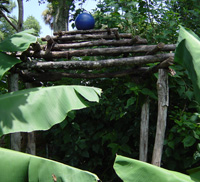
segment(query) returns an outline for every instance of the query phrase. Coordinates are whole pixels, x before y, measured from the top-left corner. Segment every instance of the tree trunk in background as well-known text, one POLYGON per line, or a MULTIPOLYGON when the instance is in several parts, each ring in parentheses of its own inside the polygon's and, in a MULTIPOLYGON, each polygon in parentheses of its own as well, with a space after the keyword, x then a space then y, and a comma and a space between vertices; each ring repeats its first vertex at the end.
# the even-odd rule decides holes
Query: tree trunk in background
POLYGON ((145 102, 142 106, 141 117, 140 134, 140 145, 139 160, 146 162, 147 162, 148 143, 148 139, 149 123, 149 98, 147 97, 145 102))
POLYGON ((72 4, 72 0, 58 0, 58 5, 56 7, 56 14, 54 18, 53 27, 54 32, 63 31, 68 31, 69 27, 68 26, 69 16, 69 12, 71 4, 72 4))
POLYGON ((152 164, 157 165, 155 166, 160 166, 161 164, 162 153, 164 141, 166 127, 167 113, 167 108, 169 104, 169 96, 168 77, 168 71, 165 69, 159 69, 158 76, 157 86, 158 98, 158 113, 157 124, 155 141, 152 159, 152 164))
MULTIPOLYGON (((11 134, 11 149, 18 151, 21 151, 22 149, 22 136, 20 132, 18 133, 11 134)), ((17 74, 12 74, 11 72, 11 76, 10 74, 8 82, 9 86, 9 92, 18 91, 18 85, 19 75, 17 74)), ((18 21, 17 30, 18 32, 22 31, 23 21, 23 12, 24 14, 23 7, 23 0, 17 0, 18 4, 18 21)))
MULTIPOLYGON (((15 133, 11 134, 11 149, 18 151, 21 151, 21 144, 22 138, 21 133, 15 133)), ((18 81, 19 77, 18 74, 12 74, 12 72, 10 76, 9 74, 9 81, 8 79, 9 88, 9 92, 18 91, 18 81)))
POLYGON ((22 31, 23 29, 22 30, 23 24, 24 11, 23 4, 23 0, 17 0, 18 2, 18 25, 17 26, 18 32, 22 31))

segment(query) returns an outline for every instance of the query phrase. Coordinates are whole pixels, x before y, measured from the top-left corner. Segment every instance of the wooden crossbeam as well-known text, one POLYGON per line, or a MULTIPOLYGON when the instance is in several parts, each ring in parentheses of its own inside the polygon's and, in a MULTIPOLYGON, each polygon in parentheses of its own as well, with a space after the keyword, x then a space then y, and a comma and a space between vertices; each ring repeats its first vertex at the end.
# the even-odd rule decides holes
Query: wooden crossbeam
POLYGON ((174 57, 174 54, 172 53, 168 53, 164 54, 151 55, 141 56, 129 57, 123 58, 109 59, 98 61, 54 61, 42 62, 44 61, 37 62, 33 61, 29 62, 25 62, 18 65, 19 68, 24 69, 66 69, 70 70, 77 69, 87 69, 89 70, 94 69, 98 69, 112 67, 129 66, 133 66, 137 65, 137 66, 150 63, 161 62, 165 60, 170 57, 174 57))
MULTIPOLYGON (((46 51, 35 52, 30 50, 31 51, 27 51, 26 55, 32 57, 30 56, 37 58, 52 59, 66 58, 70 58, 74 56, 78 57, 83 56, 101 56, 99 55, 105 56, 109 56, 120 55, 126 53, 143 53, 150 52, 155 49, 155 47, 158 45, 134 45, 132 46, 116 47, 108 48, 104 48, 86 49, 75 50, 59 51, 52 51, 47 53, 46 51)), ((173 44, 169 45, 165 45, 160 51, 174 51, 175 49, 175 45, 173 44)), ((20 56, 19 53, 18 56, 20 56)))

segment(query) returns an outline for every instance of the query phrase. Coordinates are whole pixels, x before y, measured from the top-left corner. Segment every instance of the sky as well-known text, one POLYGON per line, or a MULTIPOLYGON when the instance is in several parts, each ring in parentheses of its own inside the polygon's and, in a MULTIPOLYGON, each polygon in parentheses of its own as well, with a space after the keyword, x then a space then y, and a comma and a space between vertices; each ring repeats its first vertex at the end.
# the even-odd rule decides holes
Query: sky
MULTIPOLYGON (((42 18, 42 12, 46 9, 47 3, 39 5, 38 2, 38 0, 30 0, 27 2, 24 0, 24 19, 25 21, 28 16, 33 16, 39 21, 41 28, 42 26, 40 37, 45 37, 47 35, 52 35, 53 33, 53 32, 48 25, 45 24, 42 18)), ((91 9, 95 9, 96 5, 97 2, 94 0, 86 0, 85 4, 82 6, 89 12, 93 10, 91 9)), ((18 17, 18 7, 16 7, 13 12, 12 14, 18 17)), ((13 0, 16 4, 17 5, 17 0, 13 0)), ((72 30, 72 29, 73 28, 69 29, 72 30)))

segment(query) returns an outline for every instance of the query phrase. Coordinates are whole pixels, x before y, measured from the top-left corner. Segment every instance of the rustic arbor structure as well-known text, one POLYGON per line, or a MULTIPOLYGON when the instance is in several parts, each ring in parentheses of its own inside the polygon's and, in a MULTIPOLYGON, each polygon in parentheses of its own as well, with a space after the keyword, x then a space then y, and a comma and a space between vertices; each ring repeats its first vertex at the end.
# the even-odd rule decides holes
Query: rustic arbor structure
MULTIPOLYGON (((23 62, 16 67, 15 71, 22 78, 24 82, 35 83, 33 82, 54 81, 59 80, 64 77, 81 78, 121 77, 127 75, 142 79, 149 77, 152 73, 159 72, 159 77, 157 82, 158 98, 158 115, 156 136, 152 161, 153 164, 160 166, 166 123, 168 100, 168 66, 173 64, 173 60, 174 54, 170 52, 175 50, 175 45, 166 45, 162 43, 155 45, 149 45, 147 41, 138 36, 133 36, 129 33, 119 33, 118 29, 115 28, 111 29, 89 30, 82 30, 54 33, 54 36, 47 36, 41 39, 47 44, 41 45, 38 43, 30 46, 28 50, 22 53, 18 53, 16 56, 20 57, 23 62), (116 72, 111 71, 113 67, 120 68, 120 70, 116 72), (147 66, 148 63, 158 63, 152 67, 147 66), (97 72, 103 68, 106 68, 107 72, 97 72), (90 56, 90 60, 84 60, 85 56, 90 56), (82 70, 83 72, 76 72, 76 70, 82 70)), ((148 96, 142 107, 141 115, 140 148, 140 160, 147 161, 148 136, 149 104, 148 96)))

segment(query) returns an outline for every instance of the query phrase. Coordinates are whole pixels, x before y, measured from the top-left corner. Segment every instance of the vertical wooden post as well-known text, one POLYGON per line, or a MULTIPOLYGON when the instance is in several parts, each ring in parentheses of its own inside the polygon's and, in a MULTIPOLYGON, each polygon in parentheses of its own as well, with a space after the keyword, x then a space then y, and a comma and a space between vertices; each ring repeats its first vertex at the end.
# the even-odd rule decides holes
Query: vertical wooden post
MULTIPOLYGON (((21 151, 21 143, 22 137, 20 131, 19 133, 15 133, 11 134, 11 149, 18 151, 21 151)), ((9 82, 8 80, 9 86, 9 92, 18 91, 18 82, 19 78, 18 74, 14 73, 13 75, 12 72, 9 76, 9 82)))
POLYGON ((168 77, 168 71, 165 69, 159 69, 158 74, 159 72, 157 84, 158 100, 158 112, 157 123, 156 134, 153 152, 152 160, 152 164, 157 165, 155 166, 160 166, 161 164, 162 153, 164 141, 166 127, 167 113, 167 108, 169 104, 169 96, 168 77))
MULTIPOLYGON (((34 155, 36 155, 36 149, 35 136, 35 132, 31 132, 27 133, 27 138, 26 153, 28 153, 34 155)), ((31 83, 25 83, 26 88, 32 88, 33 87, 31 83)))
POLYGON ((148 139, 149 123, 149 98, 147 97, 145 102, 142 106, 141 117, 140 134, 140 147, 139 156, 139 160, 146 162, 147 162, 148 145, 148 139))
POLYGON ((27 142, 26 153, 33 154, 31 155, 36 155, 36 149, 35 136, 35 132, 29 132, 31 133, 27 133, 27 142))

